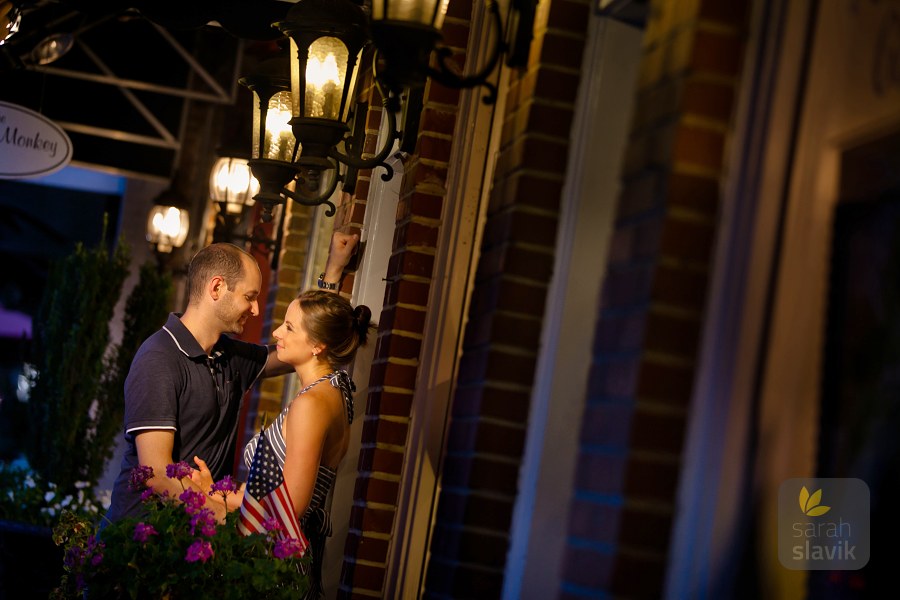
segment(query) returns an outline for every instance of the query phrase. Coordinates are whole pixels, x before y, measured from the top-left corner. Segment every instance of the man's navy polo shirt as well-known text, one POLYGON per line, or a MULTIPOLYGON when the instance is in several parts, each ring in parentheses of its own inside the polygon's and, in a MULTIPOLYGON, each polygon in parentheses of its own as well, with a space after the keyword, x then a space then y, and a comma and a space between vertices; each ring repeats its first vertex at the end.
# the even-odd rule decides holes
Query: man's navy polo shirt
POLYGON ((140 493, 129 489, 131 470, 139 464, 134 439, 141 431, 166 429, 174 432, 173 460, 186 462, 196 469, 192 457, 197 456, 207 462, 215 482, 232 473, 241 401, 245 392, 257 381, 265 366, 269 351, 266 346, 237 340, 222 334, 209 357, 175 313, 171 313, 164 327, 152 335, 141 345, 132 362, 125 384, 125 431, 126 449, 119 475, 115 482, 108 516, 111 520, 141 514, 140 493))

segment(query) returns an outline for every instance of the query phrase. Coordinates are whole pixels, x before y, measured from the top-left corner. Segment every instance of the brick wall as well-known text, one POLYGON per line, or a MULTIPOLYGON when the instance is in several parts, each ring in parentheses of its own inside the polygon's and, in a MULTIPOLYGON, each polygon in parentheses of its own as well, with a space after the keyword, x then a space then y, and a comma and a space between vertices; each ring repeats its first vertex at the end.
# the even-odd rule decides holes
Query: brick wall
POLYGON ((520 464, 522 459, 541 328, 556 242, 557 222, 567 162, 567 151, 573 118, 590 5, 587 1, 557 0, 539 2, 534 39, 526 70, 511 73, 498 158, 468 319, 441 476, 441 489, 425 585, 427 598, 497 598, 501 594, 520 464))
POLYGON ((624 598, 658 598, 662 593, 679 476, 681 453, 699 349, 720 199, 719 187, 741 66, 748 2, 676 1, 653 0, 645 36, 634 119, 623 171, 623 184, 595 334, 595 345, 570 517, 562 597, 575 599, 608 595, 624 598))
MULTIPOLYGON (((400 475, 403 464, 413 396, 419 363, 418 359, 426 318, 434 260, 446 188, 453 129, 455 124, 459 92, 427 82, 415 154, 409 156, 405 163, 382 313, 378 317, 379 329, 371 370, 358 467, 359 475, 356 485, 338 598, 382 598, 390 542, 398 500, 400 475)), ((458 60, 466 45, 472 0, 452 0, 444 26, 445 43, 451 44, 458 60)), ((367 190, 367 184, 361 179, 356 195, 367 190)))

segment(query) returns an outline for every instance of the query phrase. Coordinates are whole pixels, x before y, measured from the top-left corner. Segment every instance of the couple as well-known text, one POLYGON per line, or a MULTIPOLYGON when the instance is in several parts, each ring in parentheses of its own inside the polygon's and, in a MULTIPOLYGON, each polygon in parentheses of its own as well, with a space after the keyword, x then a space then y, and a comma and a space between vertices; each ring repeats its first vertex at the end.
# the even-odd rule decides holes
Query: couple
POLYGON ((125 437, 127 445, 107 516, 110 521, 142 514, 141 494, 128 486, 134 466, 151 466, 156 475, 146 483, 158 493, 179 496, 182 484, 207 493, 212 483, 232 473, 241 400, 245 392, 260 378, 296 372, 304 387, 269 426, 252 439, 243 454, 251 472, 247 483, 224 503, 219 495, 208 496, 207 506, 221 522, 230 510, 241 510, 240 528, 244 534, 258 529, 277 507, 267 503, 267 493, 283 482, 285 515, 281 519, 290 536, 298 526, 312 542, 313 561, 312 589, 320 589, 321 551, 331 526, 323 504, 334 483, 336 471, 349 446, 353 383, 341 367, 350 363, 372 329, 370 309, 362 305, 354 309, 337 291, 342 273, 354 252, 359 236, 334 232, 325 271, 319 278, 319 289, 303 292, 288 306, 283 323, 271 334, 277 345, 270 347, 236 340, 225 334, 240 334, 248 318, 258 315, 261 275, 254 257, 232 244, 213 244, 195 254, 188 271, 189 302, 183 315, 171 313, 165 326, 146 340, 136 354, 125 385, 125 437), (193 460, 198 466, 191 479, 175 480, 164 476, 168 464, 193 460))

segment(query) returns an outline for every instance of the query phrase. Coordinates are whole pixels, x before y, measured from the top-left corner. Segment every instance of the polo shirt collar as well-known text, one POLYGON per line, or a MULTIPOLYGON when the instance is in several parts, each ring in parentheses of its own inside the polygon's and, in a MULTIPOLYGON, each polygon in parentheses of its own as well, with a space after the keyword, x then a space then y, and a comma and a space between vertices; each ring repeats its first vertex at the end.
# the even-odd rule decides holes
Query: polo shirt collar
POLYGON ((180 351, 190 358, 194 359, 207 357, 206 353, 180 319, 181 313, 170 313, 164 328, 174 340, 180 351))

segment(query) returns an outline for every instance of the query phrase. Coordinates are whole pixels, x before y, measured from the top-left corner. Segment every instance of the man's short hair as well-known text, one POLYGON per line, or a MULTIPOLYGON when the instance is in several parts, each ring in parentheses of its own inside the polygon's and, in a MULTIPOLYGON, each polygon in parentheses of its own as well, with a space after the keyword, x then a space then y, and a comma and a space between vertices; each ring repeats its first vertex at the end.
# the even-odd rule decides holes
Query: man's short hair
POLYGON ((206 283, 213 277, 222 276, 229 290, 234 290, 244 276, 244 264, 243 255, 255 261, 249 253, 235 245, 228 243, 214 243, 202 249, 195 254, 190 263, 188 272, 189 292, 190 302, 196 302, 202 297, 206 283))

